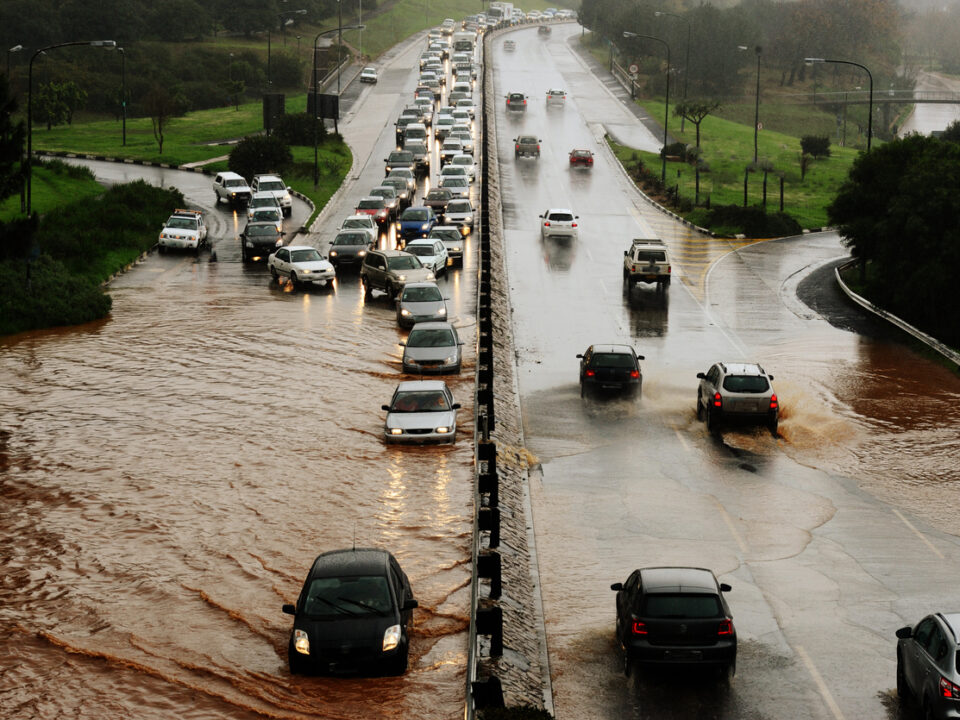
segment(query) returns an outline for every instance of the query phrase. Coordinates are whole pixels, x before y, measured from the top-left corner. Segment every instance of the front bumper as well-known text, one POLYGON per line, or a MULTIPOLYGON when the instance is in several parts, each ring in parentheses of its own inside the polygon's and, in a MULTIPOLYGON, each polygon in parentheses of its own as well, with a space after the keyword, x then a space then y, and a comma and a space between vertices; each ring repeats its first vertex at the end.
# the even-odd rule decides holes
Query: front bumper
POLYGON ((174 249, 197 250, 200 245, 200 241, 198 237, 171 237, 161 235, 158 241, 158 245, 162 247, 174 249))

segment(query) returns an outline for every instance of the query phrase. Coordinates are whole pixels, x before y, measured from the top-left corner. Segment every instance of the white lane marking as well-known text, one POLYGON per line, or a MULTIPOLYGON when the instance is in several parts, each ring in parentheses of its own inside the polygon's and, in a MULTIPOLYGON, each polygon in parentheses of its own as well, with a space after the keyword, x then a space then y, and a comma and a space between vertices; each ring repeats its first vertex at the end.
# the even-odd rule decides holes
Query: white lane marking
POLYGON ((609 295, 606 283, 602 280, 598 280, 598 283, 602 292, 604 297, 606 297, 609 295))
POLYGON ((894 507, 893 511, 898 517, 923 543, 927 545, 934 554, 940 559, 944 559, 944 555, 920 532, 896 509, 894 507))
POLYGON ((747 546, 734 525, 732 519, 718 499, 714 500, 731 534, 736 541, 741 551, 746 554, 748 550, 747 546))
POLYGON ((688 444, 679 429, 676 425, 671 424, 671 425, 680 443, 683 447, 686 452, 690 452, 690 448, 688 444))
POLYGON ((817 686, 820 693, 836 720, 844 720, 844 716, 825 683, 822 677, 803 647, 798 645, 795 649, 804 662, 809 672, 817 686))

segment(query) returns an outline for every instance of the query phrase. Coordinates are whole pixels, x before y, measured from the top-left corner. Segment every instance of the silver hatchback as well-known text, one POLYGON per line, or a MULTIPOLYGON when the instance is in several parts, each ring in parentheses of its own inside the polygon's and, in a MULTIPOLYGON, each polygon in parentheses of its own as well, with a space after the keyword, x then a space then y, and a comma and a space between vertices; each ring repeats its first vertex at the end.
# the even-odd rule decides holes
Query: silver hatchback
POLYGON ((459 374, 461 369, 461 342, 453 325, 448 322, 425 322, 415 324, 411 330, 406 341, 401 343, 404 348, 402 359, 402 372, 414 374, 435 374, 448 373, 459 374))
POLYGON ((735 422, 765 424, 775 436, 778 428, 779 402, 771 384, 773 376, 767 374, 760 365, 753 363, 733 363, 717 362, 705 373, 698 373, 697 418, 706 421, 708 429, 713 432, 723 424, 735 422))
POLYGON ((407 283, 397 298, 397 323, 402 328, 410 328, 418 323, 438 321, 447 321, 446 301, 436 283, 432 282, 407 283))

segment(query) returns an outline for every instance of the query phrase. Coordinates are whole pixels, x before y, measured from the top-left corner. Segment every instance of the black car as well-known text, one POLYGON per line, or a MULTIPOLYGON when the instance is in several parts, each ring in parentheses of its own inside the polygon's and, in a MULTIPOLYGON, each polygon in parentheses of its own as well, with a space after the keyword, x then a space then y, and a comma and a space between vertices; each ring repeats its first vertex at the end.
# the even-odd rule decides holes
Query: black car
POLYGON ((633 348, 627 345, 605 344, 590 346, 584 353, 576 355, 580 360, 579 380, 581 397, 585 396, 588 391, 597 390, 625 393, 632 397, 640 392, 642 383, 642 375, 639 363, 645 357, 636 353, 633 348))
POLYGON ((348 265, 359 266, 367 252, 373 247, 369 234, 364 230, 358 229, 356 230, 343 230, 337 234, 331 244, 328 254, 328 259, 337 271, 348 265))
POLYGON ((335 672, 357 672, 370 668, 400 675, 407 669, 409 646, 407 627, 418 604, 413 595, 408 578, 392 554, 382 549, 347 549, 323 553, 315 559, 295 605, 283 604, 282 611, 295 617, 288 648, 289 667, 292 675, 312 670, 335 672))
POLYGON ((243 262, 261 259, 265 261, 277 248, 283 245, 283 233, 279 230, 276 222, 248 222, 246 226, 240 235, 241 247, 241 254, 243 262))
POLYGON ((624 583, 615 583, 610 586, 616 593, 616 639, 623 653, 624 671, 629 674, 632 663, 652 665, 705 665, 717 667, 726 678, 736 670, 737 637, 730 610, 723 594, 731 589, 729 585, 720 583, 710 569, 687 567, 652 567, 633 571, 624 583))
POLYGON ((899 700, 903 705, 913 700, 923 713, 923 717, 937 720, 960 717, 960 613, 935 613, 924 618, 914 627, 907 626, 897 630, 897 688, 899 700))

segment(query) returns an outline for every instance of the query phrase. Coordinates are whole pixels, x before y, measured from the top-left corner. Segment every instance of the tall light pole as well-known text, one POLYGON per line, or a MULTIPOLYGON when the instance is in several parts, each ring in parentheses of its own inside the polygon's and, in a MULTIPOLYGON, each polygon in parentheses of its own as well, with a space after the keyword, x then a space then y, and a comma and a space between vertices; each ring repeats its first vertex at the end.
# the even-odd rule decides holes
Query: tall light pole
POLYGON ((277 15, 281 25, 282 36, 282 40, 284 47, 286 43, 285 32, 286 26, 293 24, 294 20, 289 16, 298 15, 303 15, 307 14, 307 9, 297 9, 299 10, 285 11, 281 12, 277 15))
MULTIPOLYGON (((363 62, 362 41, 362 28, 359 32, 358 46, 361 63, 363 62)), ((362 0, 358 0, 358 25, 362 25, 362 0)))
POLYGON ((6 76, 9 81, 10 75, 10 56, 14 53, 19 52, 23 50, 23 46, 21 44, 17 44, 7 50, 6 67, 6 76))
POLYGON ((125 52, 123 47, 117 48, 117 49, 121 56, 122 62, 121 87, 121 98, 122 120, 122 146, 126 146, 126 107, 125 74, 125 52))
MULTIPOLYGON (((757 60, 756 73, 755 110, 754 135, 754 154, 753 161, 755 165, 758 161, 758 141, 759 119, 760 83, 760 63, 762 51, 761 46, 756 46, 755 51, 757 60)), ((737 50, 745 51, 750 48, 740 45, 737 50)))
POLYGON ((670 81, 671 62, 670 61, 670 48, 668 43, 662 39, 652 36, 633 33, 625 30, 622 35, 626 38, 636 38, 653 40, 662 44, 666 48, 667 62, 665 104, 665 113, 662 156, 661 183, 665 185, 666 169, 666 150, 668 135, 669 103, 670 81))
POLYGON ((97 40, 93 41, 74 41, 55 44, 36 50, 30 59, 28 71, 27 144, 27 153, 26 164, 27 168, 26 179, 26 214, 30 216, 32 209, 31 199, 32 187, 32 71, 34 60, 40 55, 52 49, 71 46, 85 46, 109 48, 116 48, 116 42, 112 40, 97 40))
POLYGON ((872 74, 866 66, 856 62, 844 60, 817 58, 805 58, 806 64, 825 63, 843 64, 855 66, 863 70, 867 73, 869 81, 869 105, 868 118, 867 153, 871 151, 872 129, 873 99, 873 81, 872 74))
POLYGON ((268 91, 272 84, 271 75, 271 30, 269 29, 267 30, 268 40, 268 53, 267 76, 267 86, 268 91))
MULTIPOLYGON (((364 25, 348 26, 344 28, 338 25, 337 30, 330 30, 322 31, 315 36, 313 43, 312 91, 313 99, 313 135, 314 157, 314 171, 313 176, 315 188, 318 183, 318 125, 317 121, 319 112, 318 97, 317 56, 317 45, 319 40, 322 36, 334 33, 342 34, 342 29, 363 29, 364 25)), ((339 86, 338 88, 338 107, 339 105, 339 86)), ((339 81, 339 63, 338 65, 338 83, 339 81)))
POLYGON ((341 58, 342 46, 342 4, 341 0, 337 0, 338 18, 338 42, 337 65, 337 95, 338 99, 337 116, 339 119, 339 99, 341 92, 341 68, 342 62, 341 58))
MULTIPOLYGON (((681 20, 686 24, 687 30, 686 46, 685 51, 684 74, 683 99, 686 102, 687 96, 689 73, 689 62, 691 38, 691 24, 688 19, 680 15, 663 11, 655 11, 654 15, 658 17, 662 16, 671 17, 681 20)), ((685 117, 681 115, 681 132, 683 132, 685 123, 685 117)))

